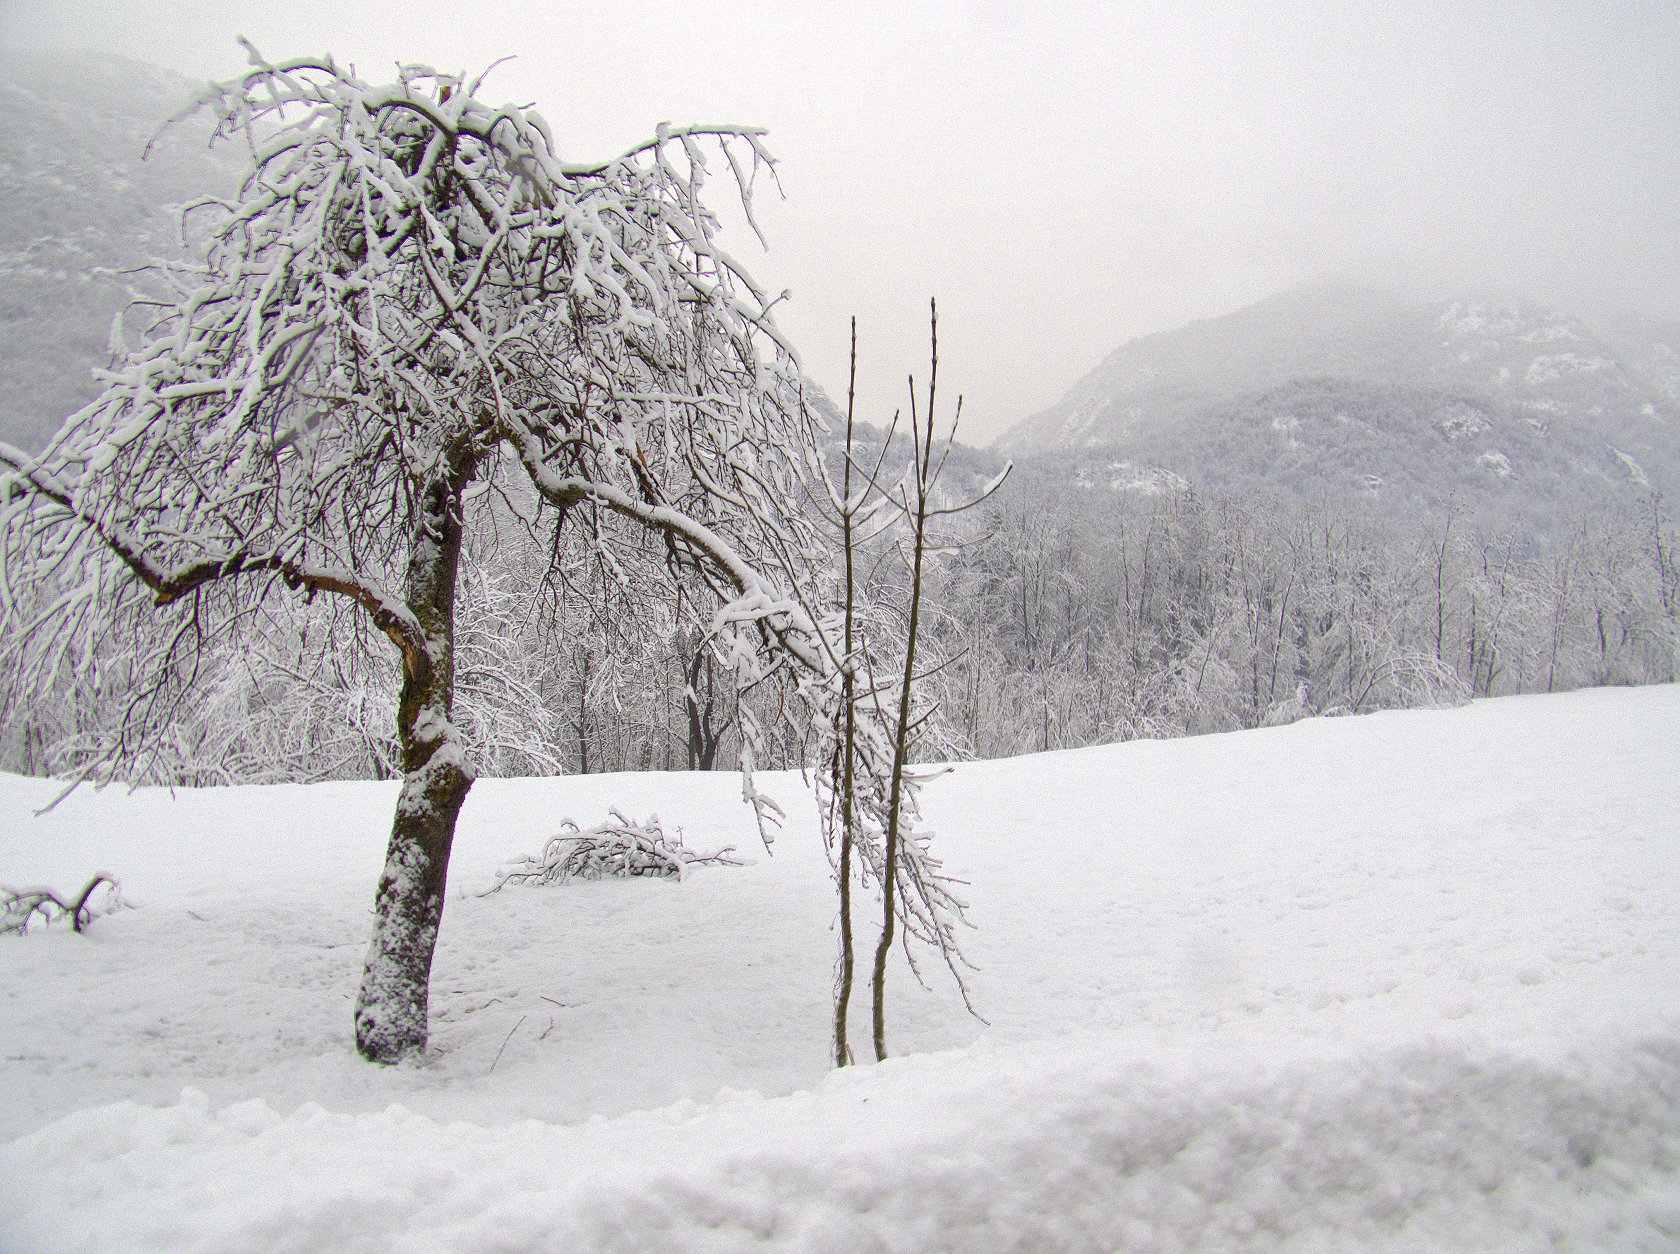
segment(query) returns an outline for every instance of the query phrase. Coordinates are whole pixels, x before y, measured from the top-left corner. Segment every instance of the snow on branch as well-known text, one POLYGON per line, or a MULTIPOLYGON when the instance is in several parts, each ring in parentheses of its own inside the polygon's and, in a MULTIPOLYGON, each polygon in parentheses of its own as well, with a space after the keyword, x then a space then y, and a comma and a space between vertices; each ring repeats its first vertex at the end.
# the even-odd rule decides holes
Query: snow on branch
POLYGON ((584 830, 570 819, 562 821, 562 831, 549 840, 540 856, 528 856, 503 873, 487 895, 509 884, 554 884, 569 880, 644 877, 682 879, 688 867, 703 865, 741 866, 731 846, 707 853, 686 848, 679 829, 667 835, 656 814, 642 824, 627 819, 614 808, 606 821, 584 830))
MULTIPOLYGON (((181 609, 189 624, 137 662, 172 666, 177 679, 139 684, 169 699, 134 703, 114 754, 160 737, 215 623, 248 618, 278 592, 347 596, 396 644, 411 675, 437 665, 438 633, 413 615, 402 571, 429 532, 415 523, 422 484, 530 472, 560 518, 607 509, 629 526, 616 531, 592 521, 591 540, 640 596, 695 578, 728 601, 765 591, 718 636, 717 655, 747 665, 738 682, 756 685, 784 664, 824 665, 809 625, 790 619, 785 585, 805 577, 756 539, 768 525, 789 553, 810 554, 812 537, 796 515, 814 430, 797 405, 798 359, 771 316, 776 300, 726 247, 705 196, 715 153, 749 223, 758 173, 775 174, 759 128, 714 124, 658 128, 652 138, 605 162, 563 161, 540 114, 478 100, 479 81, 410 64, 390 84, 367 83, 327 56, 268 61, 247 44, 252 67, 241 79, 211 88, 194 107, 249 154, 248 174, 234 195, 205 195, 183 210, 204 248, 197 262, 153 267, 170 298, 144 306, 145 341, 107 372, 101 398, 67 420, 40 458, 0 448, 0 614, 9 644, 39 644, 20 665, 20 684, 40 689, 110 653, 112 612, 139 614, 142 599, 181 609), (623 537, 650 528, 668 537, 662 552, 638 553, 623 537), (10 593, 46 579, 62 591, 47 598, 10 593), (61 642, 82 634, 74 659, 61 642)), ((697 626, 717 609, 689 602, 697 626)))
POLYGON ((70 918, 72 930, 78 933, 85 931, 94 917, 112 913, 124 906, 118 882, 101 872, 91 878, 72 902, 68 903, 53 891, 45 888, 14 889, 0 884, 0 935, 23 935, 36 925, 48 925, 61 918, 70 918))

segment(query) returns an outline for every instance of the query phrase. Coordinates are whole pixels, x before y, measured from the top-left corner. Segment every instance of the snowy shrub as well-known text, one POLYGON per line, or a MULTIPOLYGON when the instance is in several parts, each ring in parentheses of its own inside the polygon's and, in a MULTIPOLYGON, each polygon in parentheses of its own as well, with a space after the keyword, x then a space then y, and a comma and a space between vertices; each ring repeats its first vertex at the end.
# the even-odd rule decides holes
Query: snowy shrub
POLYGON ((99 915, 112 913, 123 906, 119 883, 105 874, 96 874, 87 883, 71 905, 48 888, 16 889, 0 884, 0 935, 22 935, 37 925, 48 925, 61 918, 69 917, 74 931, 81 932, 99 915))
POLYGON ((667 836, 656 814, 643 823, 632 822, 613 808, 607 821, 585 830, 571 820, 563 820, 561 832, 549 839, 541 856, 527 857, 502 873, 491 893, 512 882, 549 884, 568 880, 640 877, 682 878, 686 867, 693 865, 740 865, 731 846, 707 854, 685 848, 678 830, 667 836))

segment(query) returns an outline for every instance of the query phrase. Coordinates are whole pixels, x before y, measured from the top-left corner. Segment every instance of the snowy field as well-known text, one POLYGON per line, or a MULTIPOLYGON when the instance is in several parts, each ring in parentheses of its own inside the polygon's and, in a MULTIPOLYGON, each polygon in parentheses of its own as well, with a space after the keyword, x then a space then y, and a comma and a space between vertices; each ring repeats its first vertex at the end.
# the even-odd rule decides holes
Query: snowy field
POLYGON ((736 776, 634 775, 478 783, 462 816, 433 985, 433 1050, 422 1065, 380 1070, 355 1059, 350 1015, 395 785, 82 793, 40 818, 51 784, 0 777, 0 881, 75 889, 96 869, 116 874, 133 906, 77 936, 60 927, 0 943, 0 1250, 976 1250, 1680 1250, 1680 687, 1525 698, 965 765, 928 788, 930 821, 949 869, 971 881, 977 1023, 931 970, 932 993, 895 970, 888 1025, 894 1060, 834 1075, 826 1065, 833 902, 810 801, 795 776, 765 781, 792 816, 772 858, 756 847, 736 776), (687 880, 484 891, 503 861, 538 849, 564 816, 595 823, 611 805, 682 828, 690 845, 737 844, 751 865, 697 870, 687 880))

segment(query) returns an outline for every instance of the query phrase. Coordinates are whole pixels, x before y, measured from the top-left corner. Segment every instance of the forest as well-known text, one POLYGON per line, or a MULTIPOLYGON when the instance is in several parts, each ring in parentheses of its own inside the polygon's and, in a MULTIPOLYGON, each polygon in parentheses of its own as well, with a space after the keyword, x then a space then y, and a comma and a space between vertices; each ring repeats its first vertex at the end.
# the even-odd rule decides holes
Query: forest
MULTIPOLYGON (((985 506, 966 516, 927 570, 924 688, 934 709, 927 754, 956 760, 1250 728, 1310 717, 1459 703, 1477 697, 1674 681, 1680 650, 1680 540, 1670 508, 1656 495, 1565 520, 1554 542, 1447 511, 1403 524, 1348 502, 1209 498, 1186 486, 1155 493, 1056 490, 1029 459, 985 506)), ((644 770, 738 769, 740 696, 675 600, 638 608, 589 549, 535 544, 510 501, 468 538, 460 605, 459 711, 486 774, 513 776, 644 770)), ((165 739, 135 763, 136 783, 211 784, 393 777, 396 682, 365 623, 329 600, 275 602, 210 643, 195 699, 177 708, 165 739)), ((14 658, 4 691, 4 770, 74 776, 107 749, 135 695, 122 668, 64 669, 48 693, 35 689, 14 658)), ((881 551, 870 565, 871 595, 885 631, 906 612, 905 565, 881 551)), ((767 741, 764 767, 806 766, 809 749, 787 730, 767 741)), ((164 625, 137 620, 132 631, 161 633, 164 625)))

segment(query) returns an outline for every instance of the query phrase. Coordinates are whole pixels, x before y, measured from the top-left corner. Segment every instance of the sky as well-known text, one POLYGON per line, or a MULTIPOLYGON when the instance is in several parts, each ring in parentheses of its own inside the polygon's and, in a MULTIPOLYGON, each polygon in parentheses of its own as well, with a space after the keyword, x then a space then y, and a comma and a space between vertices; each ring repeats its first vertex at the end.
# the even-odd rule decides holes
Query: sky
POLYGON ((475 72, 507 54, 482 91, 493 103, 535 103, 571 160, 608 156, 648 136, 658 121, 728 121, 768 126, 785 196, 758 204, 771 247, 752 266, 766 288, 791 292, 777 313, 813 377, 844 399, 849 319, 859 320, 859 416, 879 421, 904 404, 907 374, 926 377, 928 298, 939 299, 942 395, 964 394, 963 438, 981 444, 1053 401, 1116 346, 1135 336, 1227 312, 1296 283, 1332 278, 1423 291, 1517 293, 1562 304, 1680 316, 1680 7, 1671 0, 1304 2, 1298 0, 1017 4, 994 0, 832 5, 741 1, 462 4, 455 0, 0 0, 0 42, 100 48, 206 79, 239 72, 241 33, 272 59, 327 51, 373 80, 401 60, 475 72))

